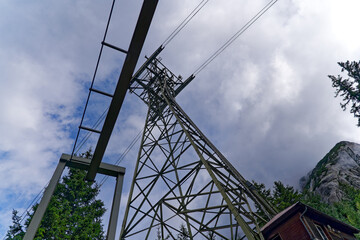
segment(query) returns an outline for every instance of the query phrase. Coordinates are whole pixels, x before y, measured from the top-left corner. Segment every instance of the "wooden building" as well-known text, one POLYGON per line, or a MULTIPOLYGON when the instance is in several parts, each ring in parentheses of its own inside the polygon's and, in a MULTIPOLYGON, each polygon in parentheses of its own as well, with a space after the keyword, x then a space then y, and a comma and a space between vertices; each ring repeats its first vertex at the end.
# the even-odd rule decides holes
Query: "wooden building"
POLYGON ((318 211, 302 203, 298 202, 279 213, 265 225, 263 226, 261 230, 266 240, 316 240, 314 239, 323 240, 354 240, 357 238, 353 235, 360 232, 359 230, 332 217, 318 211))

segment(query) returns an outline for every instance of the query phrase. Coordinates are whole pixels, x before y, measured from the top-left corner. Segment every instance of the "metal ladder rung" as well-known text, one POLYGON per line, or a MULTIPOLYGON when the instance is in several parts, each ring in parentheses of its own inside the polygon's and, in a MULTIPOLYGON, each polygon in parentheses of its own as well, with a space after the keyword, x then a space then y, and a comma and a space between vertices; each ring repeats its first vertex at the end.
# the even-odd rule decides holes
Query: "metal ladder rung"
POLYGON ((126 54, 129 52, 125 50, 115 46, 111 44, 107 43, 103 41, 102 44, 113 49, 117 50, 126 54))
POLYGON ((85 130, 93 132, 100 134, 101 132, 101 131, 94 129, 82 126, 79 126, 79 128, 85 130))
POLYGON ((92 88, 91 88, 88 90, 104 95, 112 98, 113 96, 113 95, 99 90, 92 88))

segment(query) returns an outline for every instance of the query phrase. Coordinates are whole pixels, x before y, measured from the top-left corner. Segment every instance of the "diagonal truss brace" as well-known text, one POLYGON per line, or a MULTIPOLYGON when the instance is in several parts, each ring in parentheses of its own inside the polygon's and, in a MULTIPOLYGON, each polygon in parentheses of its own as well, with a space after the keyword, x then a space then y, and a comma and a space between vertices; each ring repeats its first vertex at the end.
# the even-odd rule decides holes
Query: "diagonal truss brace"
MULTIPOLYGON (((253 234, 252 230, 242 217, 240 215, 236 208, 232 202, 227 195, 222 185, 218 180, 212 170, 211 167, 206 160, 205 160, 198 147, 195 143, 190 134, 185 127, 184 124, 176 113, 170 102, 166 97, 164 94, 163 96, 170 109, 173 113, 187 137, 191 143, 192 146, 195 150, 202 163, 205 167, 209 174, 212 180, 215 184, 222 196, 231 212, 234 216, 236 220, 239 224, 242 229, 249 240, 255 240, 256 236, 253 234)), ((263 238, 260 234, 261 239, 263 240, 263 238)))
POLYGON ((185 234, 191 239, 211 239, 215 236, 224 239, 263 239, 258 222, 265 221, 252 210, 255 204, 263 208, 269 219, 275 214, 275 210, 256 192, 250 182, 246 181, 224 156, 213 145, 196 126, 175 101, 175 96, 183 89, 181 87, 193 80, 193 76, 184 81, 172 73, 155 58, 141 70, 142 73, 135 77, 130 91, 136 94, 148 105, 149 109, 130 191, 129 198, 125 212, 120 239, 153 239, 154 235, 162 239, 174 239, 181 234, 185 234), (177 228, 180 223, 183 227, 181 231, 177 228))

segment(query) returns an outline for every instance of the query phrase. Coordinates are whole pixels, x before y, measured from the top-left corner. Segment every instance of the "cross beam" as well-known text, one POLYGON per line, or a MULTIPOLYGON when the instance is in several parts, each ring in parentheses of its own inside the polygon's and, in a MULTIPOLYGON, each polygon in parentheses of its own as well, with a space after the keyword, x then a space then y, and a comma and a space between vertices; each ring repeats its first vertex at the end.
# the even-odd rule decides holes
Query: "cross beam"
MULTIPOLYGON (((52 196, 54 192, 62 174, 65 166, 75 168, 86 170, 89 168, 91 162, 90 159, 83 158, 79 157, 71 157, 71 155, 66 154, 62 154, 57 167, 48 185, 45 190, 44 194, 31 220, 23 239, 26 240, 33 240, 38 229, 41 223, 41 221, 50 202, 52 196)), ((106 240, 114 240, 115 238, 117 224, 120 204, 123 181, 123 177, 125 173, 125 168, 105 163, 101 163, 98 168, 98 172, 109 176, 116 177, 116 183, 113 200, 106 240)))
POLYGON ((130 82, 147 34, 158 2, 158 0, 144 0, 140 14, 130 44, 118 82, 103 126, 98 140, 86 179, 93 182, 103 157, 111 135, 119 113, 127 91, 130 85, 130 82))

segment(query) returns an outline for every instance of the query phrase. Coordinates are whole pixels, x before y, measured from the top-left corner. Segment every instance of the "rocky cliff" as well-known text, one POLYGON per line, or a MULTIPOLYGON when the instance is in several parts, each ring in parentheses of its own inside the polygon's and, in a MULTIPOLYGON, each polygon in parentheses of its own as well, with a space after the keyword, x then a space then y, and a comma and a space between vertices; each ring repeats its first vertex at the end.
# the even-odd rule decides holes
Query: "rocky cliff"
POLYGON ((319 194, 325 202, 331 203, 336 202, 342 199, 343 193, 340 186, 343 184, 348 184, 356 188, 360 189, 360 144, 343 141, 338 143, 337 143, 323 159, 319 161, 315 168, 300 180, 300 184, 303 189, 319 194))

